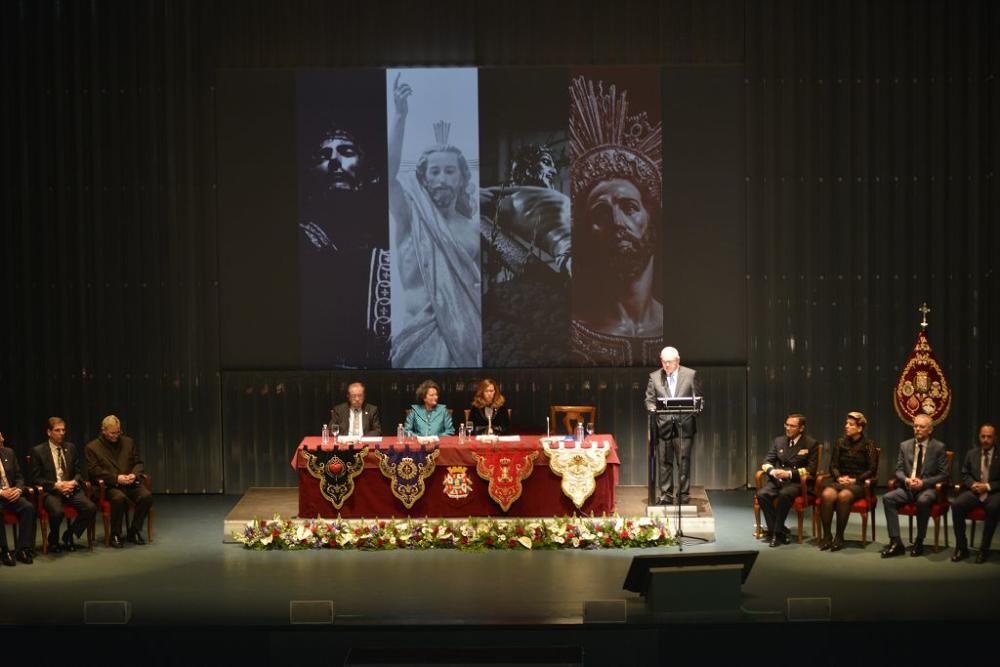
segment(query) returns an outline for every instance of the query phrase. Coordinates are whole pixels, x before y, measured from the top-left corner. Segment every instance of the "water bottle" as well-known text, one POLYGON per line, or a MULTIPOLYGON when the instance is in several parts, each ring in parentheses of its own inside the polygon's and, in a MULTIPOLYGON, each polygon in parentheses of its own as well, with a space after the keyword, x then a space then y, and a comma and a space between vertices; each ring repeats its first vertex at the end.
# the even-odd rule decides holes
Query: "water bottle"
POLYGON ((460 422, 458 431, 459 443, 464 445, 465 441, 466 432, 465 429, 465 424, 460 422))
POLYGON ((322 424, 321 435, 322 445, 324 446, 328 445, 329 441, 329 429, 327 424, 322 424))
POLYGON ((396 437, 398 443, 403 443, 404 439, 404 428, 402 423, 397 425, 396 437))
POLYGON ((578 444, 582 444, 584 440, 584 426, 582 422, 578 422, 576 428, 576 440, 578 444))

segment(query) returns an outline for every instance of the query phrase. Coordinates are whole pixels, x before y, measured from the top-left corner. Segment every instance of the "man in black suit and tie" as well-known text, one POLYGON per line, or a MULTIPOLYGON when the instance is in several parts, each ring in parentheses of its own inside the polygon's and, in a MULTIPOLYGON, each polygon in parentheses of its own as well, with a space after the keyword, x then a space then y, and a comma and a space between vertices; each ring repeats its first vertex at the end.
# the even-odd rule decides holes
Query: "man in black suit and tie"
POLYGON ((377 406, 365 402, 365 386, 360 382, 354 382, 347 387, 347 402, 338 404, 333 408, 329 425, 331 432, 338 426, 340 435, 359 436, 381 436, 381 427, 379 413, 377 406))
POLYGON ((985 509, 985 518, 980 549, 974 562, 982 564, 989 559, 991 540, 1000 516, 1000 458, 996 449, 996 427, 992 424, 983 424, 979 431, 979 448, 969 451, 964 461, 961 472, 963 490, 951 503, 956 545, 951 560, 957 562, 968 558, 969 554, 966 537, 965 517, 973 509, 982 505, 985 509))
POLYGON ((915 502, 917 509, 917 537, 910 549, 910 556, 919 556, 923 554, 923 545, 931 510, 937 495, 935 485, 948 479, 947 457, 944 444, 930 437, 933 430, 933 423, 929 415, 921 413, 913 418, 914 437, 901 443, 898 456, 895 476, 897 487, 883 496, 883 505, 890 542, 881 552, 883 559, 901 554, 906 550, 900 538, 898 511, 900 506, 915 502))
POLYGON ((52 417, 48 420, 47 441, 34 447, 32 457, 32 477, 35 484, 42 486, 45 493, 44 506, 49 516, 50 532, 48 538, 48 549, 52 553, 63 551, 77 551, 73 538, 82 536, 92 521, 96 512, 96 506, 83 492, 83 480, 75 445, 65 441, 66 427, 65 421, 58 417, 52 417), (64 516, 63 505, 70 505, 76 509, 78 516, 63 534, 60 545, 59 530, 64 516))
POLYGON ((0 511, 11 511, 18 517, 18 537, 15 549, 17 554, 11 552, 8 546, 6 526, 0 523, 0 562, 7 566, 15 566, 17 560, 30 565, 33 561, 32 549, 34 544, 36 514, 33 504, 26 499, 28 489, 26 485, 14 449, 4 447, 4 435, 0 432, 0 511))
MULTIPOLYGON (((659 504, 673 504, 675 499, 674 488, 674 459, 676 458, 679 469, 677 500, 682 504, 690 502, 690 459, 696 427, 694 414, 681 415, 658 415, 656 421, 658 484, 660 491, 659 504)), ((650 373, 645 399, 645 406, 650 413, 662 407, 662 399, 696 395, 696 371, 680 365, 679 351, 673 347, 664 347, 660 355, 662 368, 650 373)))
POLYGON ((815 478, 817 467, 818 442, 804 433, 806 421, 804 414, 793 413, 787 416, 784 423, 785 436, 775 437, 761 467, 768 477, 757 493, 760 508, 765 518, 769 546, 776 547, 790 542, 789 532, 785 525, 785 520, 801 488, 800 483, 803 477, 815 478))

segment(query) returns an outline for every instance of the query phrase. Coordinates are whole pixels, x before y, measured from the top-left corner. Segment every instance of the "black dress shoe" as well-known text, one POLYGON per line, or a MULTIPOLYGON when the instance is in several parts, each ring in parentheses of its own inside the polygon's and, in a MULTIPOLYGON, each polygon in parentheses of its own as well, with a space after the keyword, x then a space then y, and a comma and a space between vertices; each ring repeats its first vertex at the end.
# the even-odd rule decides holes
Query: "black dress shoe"
POLYGON ((953 562, 959 562, 968 558, 969 556, 969 552, 967 548, 963 547, 956 547, 950 559, 953 562))
POLYGON ((775 532, 772 538, 769 542, 769 547, 776 547, 789 544, 790 542, 790 535, 785 532, 775 532))
POLYGON ((74 537, 71 529, 67 528, 62 537, 63 551, 72 552, 77 551, 77 547, 74 543, 74 537))
POLYGON ((980 549, 976 557, 975 562, 979 564, 985 563, 990 557, 990 549, 980 549))
POLYGON ((125 546, 124 545, 119 535, 112 535, 110 539, 109 543, 112 548, 121 549, 125 546))
POLYGON ((911 547, 908 554, 912 557, 916 557, 924 555, 924 546, 922 540, 917 540, 911 547))
POLYGON ((8 566, 15 566, 16 564, 15 558, 13 553, 5 549, 0 556, 0 561, 3 565, 8 566))
POLYGON ((825 551, 831 549, 831 541, 828 537, 823 537, 818 541, 817 546, 821 551, 825 551))
POLYGON ((60 554, 63 550, 62 546, 56 543, 48 544, 47 551, 50 554, 60 554))
POLYGON ((843 549, 845 545, 844 542, 843 537, 837 536, 833 538, 830 548, 830 552, 835 552, 843 549))
POLYGON ((880 554, 882 558, 887 558, 897 556, 902 554, 905 552, 905 548, 901 541, 893 540, 886 547, 881 550, 880 554))
POLYGON ((136 545, 145 545, 146 542, 139 531, 129 532, 127 539, 130 542, 136 545))
POLYGON ((64 541, 61 548, 65 552, 77 552, 78 548, 71 539, 68 541, 64 541))
POLYGON ((33 564, 33 557, 28 549, 22 549, 17 551, 16 555, 16 559, 22 563, 27 564, 33 564))

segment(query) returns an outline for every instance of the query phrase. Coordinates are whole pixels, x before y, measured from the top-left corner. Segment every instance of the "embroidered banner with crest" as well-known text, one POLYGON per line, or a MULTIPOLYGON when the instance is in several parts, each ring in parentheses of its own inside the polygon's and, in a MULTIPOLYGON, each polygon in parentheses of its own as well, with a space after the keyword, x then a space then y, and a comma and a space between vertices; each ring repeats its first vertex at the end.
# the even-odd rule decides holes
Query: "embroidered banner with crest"
POLYGON ((448 466, 447 473, 443 481, 444 493, 447 497, 456 500, 463 500, 468 498, 471 494, 473 490, 473 480, 468 474, 468 468, 465 466, 448 466))
POLYGON ((935 357, 924 328, 927 324, 922 324, 922 329, 918 332, 917 339, 895 387, 893 404, 900 419, 910 426, 916 414, 925 414, 931 417, 933 424, 938 424, 946 418, 950 409, 952 394, 943 371, 935 357))
POLYGON ((420 446, 412 451, 407 444, 400 450, 390 448, 376 451, 379 458, 379 468, 383 475, 391 480, 391 489, 394 496, 400 500, 407 509, 412 508, 413 504, 422 497, 425 491, 425 480, 434 472, 436 460, 440 453, 438 447, 429 452, 426 446, 420 446))
POLYGON ((577 509, 581 508, 584 503, 593 493, 596 487, 595 478, 603 473, 606 468, 608 455, 611 449, 608 443, 593 442, 590 448, 575 447, 571 448, 563 448, 561 442, 551 443, 543 442, 543 450, 548 458, 550 469, 562 479, 561 486, 563 493, 571 499, 577 509))
POLYGON ((474 450, 473 454, 477 462, 476 471, 481 478, 488 481, 488 494, 506 512, 522 493, 522 481, 530 477, 539 451, 485 448, 480 450, 474 450))
POLYGON ((318 480, 322 496, 328 500, 338 511, 355 490, 354 480, 364 469, 364 461, 369 448, 365 445, 358 451, 352 446, 345 449, 335 449, 331 451, 320 451, 314 454, 303 448, 300 452, 306 463, 306 468, 310 475, 318 480))

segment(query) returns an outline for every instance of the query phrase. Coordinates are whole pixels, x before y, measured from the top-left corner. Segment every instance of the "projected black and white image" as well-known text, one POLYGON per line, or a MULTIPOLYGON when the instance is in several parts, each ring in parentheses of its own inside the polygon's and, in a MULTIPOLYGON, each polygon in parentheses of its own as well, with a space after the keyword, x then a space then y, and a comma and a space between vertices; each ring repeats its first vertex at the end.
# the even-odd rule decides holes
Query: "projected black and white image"
POLYGON ((482 363, 480 239, 478 205, 478 112, 477 71, 473 69, 409 69, 386 71, 388 127, 388 173, 391 249, 391 366, 399 368, 479 367, 482 363))
POLYGON ((297 82, 297 155, 299 168, 299 250, 302 326, 301 336, 303 364, 307 367, 386 367, 390 329, 389 270, 384 119, 383 72, 379 70, 357 70, 353 71, 300 73, 297 82))
POLYGON ((482 151, 480 201, 483 272, 483 352, 485 366, 544 366, 566 363, 570 300, 569 283, 572 271, 569 161, 567 149, 568 70, 560 68, 490 69, 480 71, 480 143, 482 151))
POLYGON ((657 274, 657 252, 661 225, 662 155, 659 76, 653 69, 597 69, 576 71, 570 85, 570 155, 572 167, 573 251, 571 346, 574 363, 582 365, 625 366, 654 363, 663 345, 663 309, 657 274))

